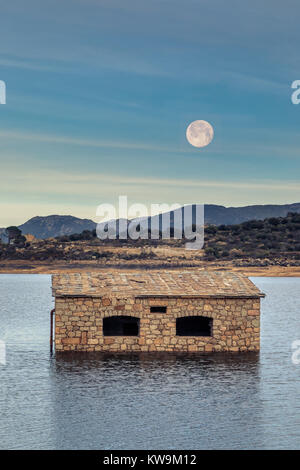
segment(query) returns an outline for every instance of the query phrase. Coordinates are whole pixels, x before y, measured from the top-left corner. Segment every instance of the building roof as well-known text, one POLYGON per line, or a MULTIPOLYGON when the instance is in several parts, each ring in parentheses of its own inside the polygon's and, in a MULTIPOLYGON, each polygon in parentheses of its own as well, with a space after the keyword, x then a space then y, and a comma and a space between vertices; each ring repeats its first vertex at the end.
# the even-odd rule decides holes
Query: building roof
POLYGON ((52 279, 52 287, 53 295, 57 297, 159 297, 203 297, 222 298, 226 297, 241 298, 257 298, 265 296, 247 277, 239 273, 211 271, 202 271, 149 271, 129 272, 117 271, 113 272, 107 271, 97 272, 71 273, 53 274, 52 279))

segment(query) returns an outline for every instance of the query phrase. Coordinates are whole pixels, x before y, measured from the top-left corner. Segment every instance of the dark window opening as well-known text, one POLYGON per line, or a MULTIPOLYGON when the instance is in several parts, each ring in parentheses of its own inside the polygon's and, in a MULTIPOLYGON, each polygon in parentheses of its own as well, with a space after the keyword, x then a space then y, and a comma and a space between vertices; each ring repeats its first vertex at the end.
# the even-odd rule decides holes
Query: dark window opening
POLYGON ((166 313, 167 311, 167 307, 165 306, 151 306, 150 308, 150 312, 153 313, 166 313))
POLYGON ((136 317, 126 316, 114 316, 110 317, 103 318, 103 336, 139 336, 139 329, 140 319, 136 317))
POLYGON ((183 317, 177 318, 176 323, 176 336, 212 336, 212 319, 207 317, 199 316, 191 316, 187 317, 183 317))

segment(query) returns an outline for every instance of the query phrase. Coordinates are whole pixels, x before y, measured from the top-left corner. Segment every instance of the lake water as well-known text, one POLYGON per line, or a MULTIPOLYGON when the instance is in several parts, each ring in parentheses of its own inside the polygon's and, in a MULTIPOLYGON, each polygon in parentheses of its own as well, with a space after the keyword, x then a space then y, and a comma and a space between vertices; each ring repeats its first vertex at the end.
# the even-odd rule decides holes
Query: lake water
POLYGON ((217 354, 193 356, 104 356, 100 354, 72 354, 49 357, 49 313, 53 306, 50 287, 50 275, 0 275, 0 339, 6 343, 6 365, 0 365, 0 449, 235 449, 300 449, 300 366, 292 363, 292 342, 300 339, 300 278, 253 278, 254 283, 268 295, 262 302, 261 352, 257 354, 217 354))

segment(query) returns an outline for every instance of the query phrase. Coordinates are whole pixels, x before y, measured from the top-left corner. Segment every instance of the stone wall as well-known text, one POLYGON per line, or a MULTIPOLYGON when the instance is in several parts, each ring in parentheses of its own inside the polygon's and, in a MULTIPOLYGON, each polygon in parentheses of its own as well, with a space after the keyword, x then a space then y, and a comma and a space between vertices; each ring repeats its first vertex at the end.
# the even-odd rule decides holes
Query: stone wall
POLYGON ((108 351, 112 352, 141 351, 181 351, 185 352, 240 351, 254 351, 259 350, 260 342, 260 299, 252 298, 247 299, 179 298, 130 298, 124 299, 110 298, 62 297, 55 300, 55 341, 56 351, 108 351), (103 336, 103 318, 117 315, 126 315, 140 318, 140 327, 139 336, 103 336), (205 316, 213 319, 212 336, 176 336, 176 318, 184 316, 205 316), (150 306, 167 306, 167 313, 150 313, 150 306))

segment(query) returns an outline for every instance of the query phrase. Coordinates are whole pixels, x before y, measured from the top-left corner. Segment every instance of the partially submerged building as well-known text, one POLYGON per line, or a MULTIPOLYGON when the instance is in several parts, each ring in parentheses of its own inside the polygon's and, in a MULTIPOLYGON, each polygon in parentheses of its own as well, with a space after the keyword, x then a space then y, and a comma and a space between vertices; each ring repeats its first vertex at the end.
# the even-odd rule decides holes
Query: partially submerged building
POLYGON ((157 351, 184 352, 241 351, 258 351, 260 346, 260 299, 265 295, 246 277, 237 273, 209 271, 174 271, 104 272, 54 274, 52 280, 52 288, 55 299, 55 351, 95 351, 118 352, 157 351))

